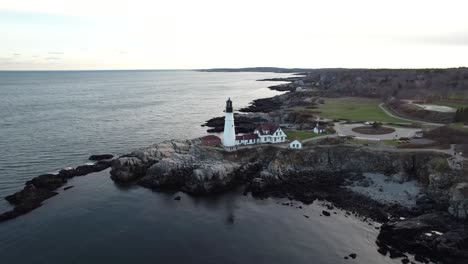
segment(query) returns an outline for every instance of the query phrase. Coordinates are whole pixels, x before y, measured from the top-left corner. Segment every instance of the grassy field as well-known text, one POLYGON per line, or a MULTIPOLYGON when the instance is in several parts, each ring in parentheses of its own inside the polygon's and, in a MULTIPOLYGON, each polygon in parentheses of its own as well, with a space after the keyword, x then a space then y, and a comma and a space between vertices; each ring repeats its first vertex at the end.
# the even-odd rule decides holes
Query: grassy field
POLYGON ((285 131, 289 140, 296 140, 294 139, 302 140, 319 136, 324 135, 326 134, 317 134, 313 133, 310 131, 285 131))
POLYGON ((460 131, 467 132, 468 132, 468 128, 463 125, 465 124, 461 123, 454 123, 449 125, 451 126, 449 127, 456 129, 460 131))
POLYGON ((453 95, 446 97, 451 100, 468 100, 468 96, 464 95, 453 95))
POLYGON ((402 120, 388 116, 383 110, 379 108, 380 100, 376 99, 365 98, 349 97, 343 98, 325 98, 325 104, 321 105, 318 110, 321 112, 321 117, 332 119, 348 119, 354 121, 368 121, 391 122, 397 123, 398 122, 402 122, 402 120))

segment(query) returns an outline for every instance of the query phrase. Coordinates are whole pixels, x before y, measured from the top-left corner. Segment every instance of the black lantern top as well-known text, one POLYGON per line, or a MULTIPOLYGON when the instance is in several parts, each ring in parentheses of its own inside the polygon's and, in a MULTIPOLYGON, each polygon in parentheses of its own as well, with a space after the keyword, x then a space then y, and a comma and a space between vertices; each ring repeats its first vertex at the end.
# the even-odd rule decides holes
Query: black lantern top
POLYGON ((230 97, 226 102, 226 111, 227 113, 231 113, 233 112, 232 101, 231 102, 230 97))

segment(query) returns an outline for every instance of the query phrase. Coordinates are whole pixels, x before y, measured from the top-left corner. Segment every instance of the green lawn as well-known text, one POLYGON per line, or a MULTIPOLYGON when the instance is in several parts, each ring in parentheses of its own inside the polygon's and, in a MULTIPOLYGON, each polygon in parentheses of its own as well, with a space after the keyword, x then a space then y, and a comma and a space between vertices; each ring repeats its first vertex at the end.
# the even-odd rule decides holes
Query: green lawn
POLYGON ((400 144, 398 140, 384 140, 382 141, 381 141, 384 145, 391 146, 396 146, 400 144))
POLYGON ((452 128, 459 130, 459 131, 468 132, 468 128, 465 127, 463 123, 453 123, 449 125, 452 128))
POLYGON ((344 98, 324 98, 325 104, 321 105, 317 110, 321 112, 320 116, 325 118, 334 119, 346 119, 354 121, 368 121, 391 122, 397 123, 398 122, 404 122, 402 120, 388 116, 378 105, 382 102, 377 99, 350 97, 344 98))
POLYGON ((468 100, 468 96, 464 95, 450 95, 452 96, 448 96, 447 98, 453 100, 468 100))
POLYGON ((285 131, 287 135, 288 139, 292 141, 296 139, 301 140, 302 140, 319 136, 324 135, 326 134, 316 134, 310 131, 285 131))

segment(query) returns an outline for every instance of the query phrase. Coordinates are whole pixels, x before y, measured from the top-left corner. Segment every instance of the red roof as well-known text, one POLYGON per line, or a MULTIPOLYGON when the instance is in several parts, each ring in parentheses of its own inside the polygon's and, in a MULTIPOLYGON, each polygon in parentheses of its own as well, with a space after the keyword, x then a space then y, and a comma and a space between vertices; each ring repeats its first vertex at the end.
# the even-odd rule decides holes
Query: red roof
POLYGON ((203 139, 206 140, 221 140, 218 136, 212 135, 206 135, 208 136, 204 136, 203 139))
POLYGON ((259 138, 258 135, 254 134, 245 134, 247 135, 236 136, 236 140, 244 140, 257 139, 259 138))
POLYGON ((209 146, 215 146, 221 144, 221 140, 218 136, 212 135, 207 135, 202 138, 202 145, 209 146))
POLYGON ((278 125, 274 124, 261 124, 255 129, 258 130, 261 135, 273 135, 280 127, 278 125))

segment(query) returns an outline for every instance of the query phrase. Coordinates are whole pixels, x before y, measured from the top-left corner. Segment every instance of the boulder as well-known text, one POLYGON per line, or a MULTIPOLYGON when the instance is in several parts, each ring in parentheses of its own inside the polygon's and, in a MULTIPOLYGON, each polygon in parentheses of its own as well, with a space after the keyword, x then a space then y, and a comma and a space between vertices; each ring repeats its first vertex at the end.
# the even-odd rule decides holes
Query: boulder
POLYGON ((330 212, 329 212, 325 210, 323 210, 322 213, 324 216, 330 216, 331 215, 330 212))
POLYGON ((468 183, 466 182, 462 182, 457 184, 450 190, 450 198, 449 203, 450 205, 448 209, 449 213, 456 217, 456 218, 463 219, 467 219, 468 217, 468 183))
POLYGON ((119 158, 113 161, 112 166, 110 173, 113 180, 119 183, 128 183, 134 181, 139 178, 145 175, 147 169, 149 165, 145 163, 140 159, 136 157, 122 157, 124 158, 119 158))
POLYGON ((111 159, 115 156, 111 154, 98 154, 96 155, 91 155, 88 159, 92 161, 98 161, 102 160, 111 159))

